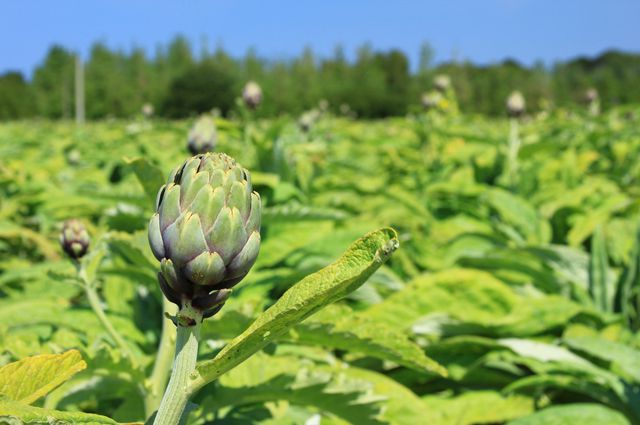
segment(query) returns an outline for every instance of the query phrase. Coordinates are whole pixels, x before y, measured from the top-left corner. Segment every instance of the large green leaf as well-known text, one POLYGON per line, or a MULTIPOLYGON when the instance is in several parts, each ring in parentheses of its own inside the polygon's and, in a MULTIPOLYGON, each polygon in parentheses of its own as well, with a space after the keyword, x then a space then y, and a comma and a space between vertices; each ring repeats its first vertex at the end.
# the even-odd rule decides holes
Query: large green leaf
POLYGON ((610 364, 609 368, 616 373, 640 384, 640 350, 618 342, 606 340, 601 338, 584 336, 580 337, 565 338, 564 341, 572 350, 583 353, 606 362, 610 364))
POLYGON ((290 403, 301 406, 310 406, 334 415, 353 424, 381 425, 381 403, 387 397, 376 395, 373 391, 373 385, 365 379, 352 377, 349 368, 333 368, 317 366, 310 361, 288 356, 269 356, 257 354, 223 376, 219 381, 220 386, 213 389, 201 404, 204 412, 216 411, 229 406, 241 406, 251 404, 286 400, 290 403))
MULTIPOLYGON (((10 329, 20 327, 47 324, 70 329, 94 338, 104 333, 104 329, 93 312, 89 309, 71 308, 70 303, 66 300, 50 298, 35 298, 33 299, 5 299, 0 302, 0 322, 10 329)), ((109 314, 109 319, 117 330, 126 338, 139 342, 146 342, 146 337, 131 321, 123 317, 109 314)))
POLYGON ((426 356, 418 345, 409 340, 408 336, 401 331, 389 326, 382 322, 377 322, 355 315, 347 308, 342 308, 331 306, 317 316, 297 326, 293 332, 295 341, 307 344, 317 344, 327 347, 340 349, 355 353, 360 353, 392 362, 422 372, 428 372, 446 376, 447 372, 441 365, 426 356))
POLYGON ((78 372, 86 368, 86 364, 77 350, 72 350, 62 354, 45 354, 31 357, 3 366, 0 370, 0 394, 24 404, 30 404, 44 396, 78 372))
POLYGON ((509 422, 508 425, 630 425, 630 423, 622 414, 604 406, 596 404, 588 404, 571 404, 563 406, 553 406, 542 410, 532 415, 509 422))
POLYGON ((435 425, 465 425, 499 423, 530 414, 534 411, 534 398, 522 395, 503 395, 495 391, 471 391, 455 397, 431 396, 423 397, 426 407, 436 419, 429 423, 435 425))
POLYGON ((61 424, 112 425, 119 425, 116 421, 107 417, 98 415, 79 412, 65 412, 35 407, 0 398, 0 423, 11 425, 38 425, 61 424))
POLYGON ((370 233, 353 243, 349 248, 337 261, 316 273, 310 275, 288 290, 276 303, 257 318, 244 332, 229 343, 214 359, 202 362, 197 367, 197 372, 192 382, 192 388, 195 390, 218 377, 242 362, 273 340, 285 333, 292 327, 325 306, 331 304, 362 285, 371 274, 383 264, 399 246, 396 234, 392 229, 382 229, 370 233))
POLYGON ((391 295, 381 303, 377 304, 360 314, 369 319, 403 329, 412 329, 415 333, 428 334, 453 334, 474 332, 487 335, 502 336, 518 335, 523 336, 534 335, 565 324, 582 311, 582 307, 562 297, 540 295, 528 297, 521 296, 504 283, 487 273, 476 270, 464 269, 451 269, 441 272, 418 276, 401 290, 391 295))
POLYGON ((603 311, 611 311, 613 307, 611 303, 613 299, 612 289, 609 284, 608 277, 608 259, 606 249, 605 239, 603 233, 602 226, 597 226, 593 234, 591 241, 591 249, 592 251, 590 259, 589 278, 589 292, 596 306, 603 311))

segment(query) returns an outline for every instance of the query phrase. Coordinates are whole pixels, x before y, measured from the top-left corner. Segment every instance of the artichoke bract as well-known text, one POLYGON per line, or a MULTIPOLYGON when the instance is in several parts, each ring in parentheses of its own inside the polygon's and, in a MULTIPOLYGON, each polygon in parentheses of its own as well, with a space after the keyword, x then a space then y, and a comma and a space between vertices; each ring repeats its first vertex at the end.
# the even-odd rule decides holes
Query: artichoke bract
POLYGON ((71 219, 66 221, 63 225, 59 240, 62 248, 68 256, 74 259, 78 259, 84 256, 88 250, 90 242, 90 238, 85 226, 79 221, 75 219, 71 219))
POLYGON ((159 191, 156 202, 156 212, 149 222, 149 241, 154 255, 161 263, 161 270, 158 275, 160 286, 167 299, 183 309, 191 308, 201 313, 204 318, 212 316, 221 308, 231 292, 231 288, 245 277, 256 260, 260 245, 261 202, 258 192, 253 192, 249 172, 224 153, 209 153, 195 156, 172 172, 167 182, 159 191))
POLYGON ((192 155, 201 154, 208 152, 213 151, 215 147, 217 139, 217 134, 214 121, 210 117, 204 116, 198 119, 190 131, 188 137, 187 147, 192 155))

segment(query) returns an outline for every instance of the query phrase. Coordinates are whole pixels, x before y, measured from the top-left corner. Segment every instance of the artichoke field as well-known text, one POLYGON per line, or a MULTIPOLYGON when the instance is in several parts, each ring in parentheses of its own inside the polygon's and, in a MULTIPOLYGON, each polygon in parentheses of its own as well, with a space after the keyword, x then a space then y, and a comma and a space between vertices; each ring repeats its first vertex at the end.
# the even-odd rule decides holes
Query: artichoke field
MULTIPOLYGON (((545 424, 620 425, 640 423, 640 126, 639 109, 618 109, 599 114, 561 110, 503 119, 443 113, 431 105, 425 113, 377 121, 356 120, 318 112, 312 125, 301 128, 296 117, 260 121, 215 119, 215 152, 192 157, 185 144, 194 121, 104 121, 77 128, 68 123, 22 122, 0 124, 0 423, 143 423, 158 407, 167 382, 172 353, 163 352, 179 309, 189 304, 206 316, 199 329, 198 364, 189 384, 193 394, 188 409, 188 424, 327 424, 540 425, 545 424), (509 144, 516 118, 518 149, 509 144)), ((262 99, 251 87, 244 99, 256 108, 262 99)))

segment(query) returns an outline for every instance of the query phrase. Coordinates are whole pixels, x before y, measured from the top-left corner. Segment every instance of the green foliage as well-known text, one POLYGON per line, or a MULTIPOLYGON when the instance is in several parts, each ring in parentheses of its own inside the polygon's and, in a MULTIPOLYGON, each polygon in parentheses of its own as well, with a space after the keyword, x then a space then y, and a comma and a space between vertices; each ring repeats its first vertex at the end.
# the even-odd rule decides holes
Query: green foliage
MULTIPOLYGON (((187 423, 355 424, 444 425, 568 423, 628 424, 640 422, 640 341, 638 337, 638 238, 640 129, 626 114, 639 111, 628 106, 597 117, 559 111, 532 116, 519 122, 521 143, 516 179, 508 180, 508 121, 439 111, 378 121, 346 119, 326 111, 318 115, 309 131, 301 132, 294 119, 263 120, 247 115, 228 119, 212 116, 218 130, 218 149, 233 156, 248 169, 264 203, 261 252, 251 272, 236 288, 221 312, 202 324, 198 369, 191 382, 193 408, 187 423), (401 247, 387 258, 397 242, 401 247)), ((170 367, 175 327, 162 315, 167 309, 155 280, 159 265, 149 250, 146 227, 163 177, 188 156, 184 145, 191 121, 136 120, 87 123, 80 131, 71 124, 40 121, 0 125, 0 377, 0 421, 46 423, 53 420, 98 423, 144 421, 158 406, 170 367), (96 295, 91 303, 72 263, 62 258, 57 239, 61 222, 75 216, 86 224, 93 241, 82 265, 96 295), (122 341, 94 314, 96 301, 122 341), (157 350, 163 335, 165 350, 157 350)), ((303 62, 271 70, 283 79, 265 85, 265 93, 283 90, 276 107, 295 107, 292 96, 311 103, 320 90, 314 83, 310 51, 303 62), (287 73, 307 78, 309 94, 297 92, 287 73)), ((196 65, 184 39, 159 56, 165 68, 163 87, 196 65)), ((358 60, 388 69, 401 89, 405 84, 402 60, 364 49, 358 60)), ((351 64, 336 60, 322 72, 348 75, 351 64)), ((372 87, 389 77, 377 69, 362 82, 372 87)), ((264 76, 268 73, 253 59, 245 65, 264 76)), ((219 51, 214 56, 232 69, 234 64, 219 51)), ((381 99, 390 94, 383 86, 371 91, 381 99)), ((138 57, 135 69, 143 75, 145 61, 138 57)), ((266 102, 257 115, 276 110, 266 102)), ((420 78, 430 82, 430 70, 422 69, 420 78)), ((341 93, 328 78, 326 88, 341 93)), ((101 51, 101 61, 114 60, 101 51)), ((457 86, 459 101, 466 96, 457 86)))
POLYGON ((596 425, 625 425, 630 423, 622 415, 610 409, 594 404, 571 404, 566 406, 550 407, 528 417, 509 422, 509 425, 569 425, 573 424, 596 425))
POLYGON ((60 355, 42 355, 32 357, 3 366, 0 370, 0 394, 16 401, 26 404, 31 404, 42 397, 76 373, 85 368, 86 364, 78 351, 70 351, 60 355))
MULTIPOLYGON (((234 58, 221 48, 194 53, 191 43, 183 36, 177 36, 167 45, 156 50, 153 55, 135 47, 128 51, 111 50, 102 42, 93 43, 85 69, 87 118, 130 117, 141 114, 143 105, 152 105, 157 113, 165 117, 186 117, 216 109, 225 114, 238 111, 234 103, 246 81, 255 79, 263 88, 265 101, 254 114, 264 117, 276 117, 284 114, 299 115, 325 101, 334 113, 371 118, 399 116, 418 107, 422 94, 432 89, 434 76, 443 73, 451 77, 453 87, 438 107, 455 112, 458 104, 464 112, 505 116, 505 98, 515 89, 525 94, 528 112, 546 111, 553 106, 567 107, 584 104, 585 91, 591 86, 597 89, 604 108, 640 102, 640 91, 636 80, 640 59, 638 54, 609 51, 593 58, 581 57, 546 67, 540 62, 528 67, 509 59, 489 65, 479 65, 468 62, 450 62, 434 66, 431 62, 433 52, 426 42, 422 44, 419 64, 410 64, 407 53, 395 49, 379 51, 366 44, 356 49, 354 60, 348 61, 343 47, 337 46, 333 55, 320 58, 309 48, 304 49, 299 56, 291 59, 259 58, 251 48, 243 58, 234 58)), ((54 44, 36 69, 31 84, 19 74, 10 73, 0 78, 0 121, 37 116, 56 119, 71 119, 74 111, 74 58, 72 52, 54 44)))
POLYGON ((383 229, 366 235, 354 243, 339 260, 316 273, 308 276, 284 293, 277 302, 262 314, 240 335, 227 344, 213 360, 200 363, 197 367, 198 376, 194 378, 193 387, 198 388, 215 379, 265 346, 271 341, 281 336, 294 325, 325 306, 338 300, 359 287, 399 247, 397 237, 393 229, 383 229))

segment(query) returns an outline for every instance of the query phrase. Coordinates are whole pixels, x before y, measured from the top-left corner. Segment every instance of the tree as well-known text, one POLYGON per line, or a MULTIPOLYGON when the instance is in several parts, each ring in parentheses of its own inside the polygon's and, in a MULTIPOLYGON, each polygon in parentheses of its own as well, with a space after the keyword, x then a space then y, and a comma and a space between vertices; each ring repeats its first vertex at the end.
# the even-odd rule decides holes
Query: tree
POLYGON ((55 45, 49 50, 43 64, 37 67, 34 73, 33 84, 33 90, 35 95, 38 113, 48 118, 57 119, 61 118, 68 119, 71 117, 73 109, 73 88, 74 66, 74 57, 72 53, 60 46, 55 45))
POLYGON ((233 107, 236 94, 234 90, 236 83, 234 76, 222 65, 212 60, 209 60, 203 63, 193 66, 171 83, 168 95, 162 107, 162 113, 168 117, 177 118, 205 112, 215 108, 219 108, 224 115, 233 107))
POLYGON ((21 73, 17 72, 8 72, 0 76, 0 120, 10 120, 30 117, 35 115, 35 106, 32 95, 32 91, 21 73))

